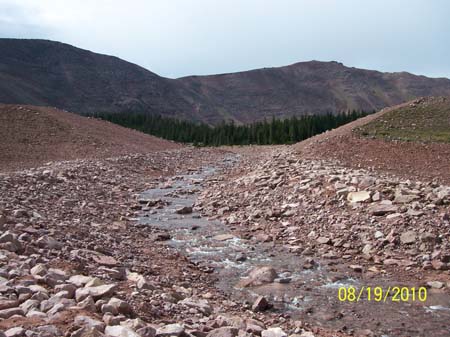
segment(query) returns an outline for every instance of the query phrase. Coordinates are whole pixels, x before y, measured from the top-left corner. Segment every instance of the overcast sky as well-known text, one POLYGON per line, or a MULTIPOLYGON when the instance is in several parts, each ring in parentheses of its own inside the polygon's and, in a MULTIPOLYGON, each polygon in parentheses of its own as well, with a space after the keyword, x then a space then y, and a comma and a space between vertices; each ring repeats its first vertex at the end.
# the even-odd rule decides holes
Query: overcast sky
POLYGON ((316 60, 326 61, 335 60, 349 66, 386 71, 405 71, 435 77, 450 77, 450 0, 281 0, 123 0, 0 0, 0 37, 37 38, 56 40, 101 53, 113 55, 142 66, 160 75, 173 78, 187 75, 224 73, 264 67, 281 66, 301 61, 316 60))

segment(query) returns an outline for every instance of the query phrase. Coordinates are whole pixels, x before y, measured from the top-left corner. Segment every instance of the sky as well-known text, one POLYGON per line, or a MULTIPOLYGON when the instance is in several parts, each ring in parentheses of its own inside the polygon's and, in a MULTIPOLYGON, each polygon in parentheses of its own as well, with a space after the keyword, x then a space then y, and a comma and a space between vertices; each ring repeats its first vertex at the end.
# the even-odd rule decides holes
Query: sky
POLYGON ((144 67, 162 76, 174 78, 190 75, 201 75, 233 72, 258 68, 288 65, 296 62, 313 60, 341 62, 348 66, 391 72, 402 71, 433 77, 450 77, 450 1, 444 0, 214 0, 75 0, 0 0, 0 37, 19 38, 37 38, 55 40, 100 53, 116 56, 144 67))

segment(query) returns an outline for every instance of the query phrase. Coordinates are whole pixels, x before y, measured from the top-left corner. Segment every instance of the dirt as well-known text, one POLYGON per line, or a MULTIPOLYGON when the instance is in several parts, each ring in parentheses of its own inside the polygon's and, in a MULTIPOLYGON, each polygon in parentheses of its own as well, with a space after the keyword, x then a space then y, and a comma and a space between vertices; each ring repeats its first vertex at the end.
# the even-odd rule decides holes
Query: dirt
POLYGON ((0 105, 0 171, 19 169, 38 166, 51 161, 57 161, 90 158, 103 158, 135 153, 145 153, 157 151, 182 148, 182 145, 119 126, 105 121, 84 117, 67 112, 52 108, 16 105, 0 105))

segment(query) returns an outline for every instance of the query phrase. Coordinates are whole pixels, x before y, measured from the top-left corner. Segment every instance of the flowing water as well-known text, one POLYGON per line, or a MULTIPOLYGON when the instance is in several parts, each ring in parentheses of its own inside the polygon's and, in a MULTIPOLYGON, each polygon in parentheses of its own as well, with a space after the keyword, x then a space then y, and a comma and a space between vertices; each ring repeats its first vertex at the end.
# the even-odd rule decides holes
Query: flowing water
MULTIPOLYGON (((365 280, 362 276, 356 279, 347 273, 349 266, 316 260, 312 268, 306 270, 302 268, 306 259, 290 252, 281 244, 263 243, 242 239, 234 235, 229 227, 217 220, 208 220, 195 211, 190 214, 176 214, 177 209, 194 206, 197 197, 202 190, 202 182, 217 173, 217 169, 213 167, 206 167, 195 172, 173 177, 169 186, 148 190, 142 194, 141 199, 163 200, 165 207, 154 207, 142 212, 139 222, 168 232, 172 239, 166 242, 184 254, 206 271, 217 273, 218 279, 217 287, 229 293, 231 297, 241 302, 245 300, 252 303, 259 294, 265 296, 274 306, 272 310, 280 312, 294 319, 299 319, 313 324, 349 332, 361 329, 369 329, 381 336, 450 336, 450 297, 442 291, 428 291, 428 299, 424 302, 393 302, 388 299, 386 302, 367 301, 367 296, 362 296, 359 302, 341 302, 338 298, 338 291, 340 287, 380 286, 386 289, 390 286, 418 286, 413 284, 400 283, 382 276, 365 280), (241 288, 236 285, 253 268, 259 266, 272 266, 277 272, 279 277, 272 283, 261 286, 248 288, 241 288)), ((225 158, 221 169, 234 164, 238 157, 225 158)))

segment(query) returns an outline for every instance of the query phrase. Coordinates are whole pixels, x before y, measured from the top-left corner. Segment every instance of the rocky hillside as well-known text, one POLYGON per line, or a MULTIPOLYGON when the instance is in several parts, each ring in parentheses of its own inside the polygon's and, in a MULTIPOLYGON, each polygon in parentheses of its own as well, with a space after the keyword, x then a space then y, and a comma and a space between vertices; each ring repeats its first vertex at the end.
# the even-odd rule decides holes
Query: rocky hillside
POLYGON ((11 169, 44 164, 49 161, 85 158, 100 158, 135 153, 143 153, 161 150, 180 148, 178 144, 151 136, 107 122, 80 116, 56 109, 32 106, 0 105, 0 163, 0 170, 11 169))
POLYGON ((449 162, 450 154, 449 133, 450 103, 448 98, 442 97, 431 97, 414 100, 397 106, 384 109, 377 113, 348 124, 329 132, 311 138, 294 146, 302 157, 338 160, 348 166, 359 168, 363 167, 371 170, 376 169, 409 179, 413 177, 422 180, 434 180, 450 184, 450 166, 449 162))
POLYGON ((225 119, 244 123, 259 120, 274 115, 278 117, 354 109, 376 110, 421 96, 436 95, 450 96, 450 79, 435 79, 404 73, 385 73, 347 67, 337 62, 304 62, 277 68, 266 68, 236 73, 206 76, 193 76, 177 79, 163 78, 145 69, 117 58, 94 53, 57 42, 37 40, 0 39, 0 102, 53 106, 84 114, 100 112, 141 111, 212 123, 217 123, 225 119))
POLYGON ((439 95, 450 96, 450 79, 432 79, 422 76, 417 76, 407 73, 388 73, 347 67, 340 63, 311 61, 298 63, 288 66, 277 68, 266 68, 237 73, 219 75, 186 77, 179 80, 184 84, 196 90, 203 99, 210 104, 203 104, 198 108, 207 113, 207 118, 212 118, 213 114, 219 113, 225 117, 244 122, 250 122, 273 116, 281 117, 314 113, 334 112, 354 109, 367 111, 378 110, 384 107, 398 104, 420 96, 439 95))

